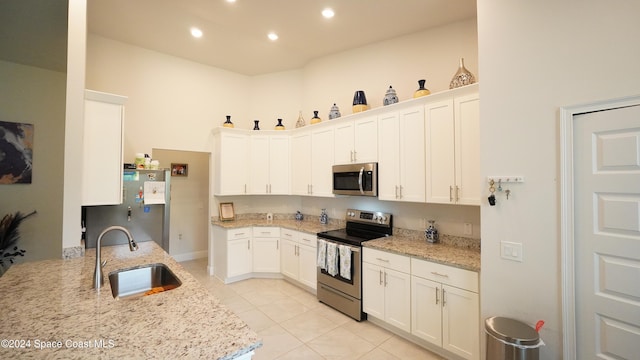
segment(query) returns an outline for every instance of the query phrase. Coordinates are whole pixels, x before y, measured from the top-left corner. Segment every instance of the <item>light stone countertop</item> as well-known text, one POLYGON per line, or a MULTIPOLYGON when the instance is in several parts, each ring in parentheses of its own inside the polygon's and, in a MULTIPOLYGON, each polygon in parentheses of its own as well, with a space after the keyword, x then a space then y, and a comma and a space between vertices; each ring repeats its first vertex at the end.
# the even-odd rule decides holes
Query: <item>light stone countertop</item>
POLYGON ((232 359, 254 350, 262 345, 256 333, 245 323, 210 294, 196 279, 153 241, 138 243, 140 249, 132 253, 127 245, 102 247, 102 259, 108 261, 103 270, 105 283, 99 292, 92 288, 92 277, 95 261, 95 249, 88 249, 84 257, 66 260, 47 260, 14 265, 0 279, 0 319, 0 339, 20 340, 13 345, 30 346, 22 349, 9 348, 4 340, 0 350, 0 358, 84 359, 89 358, 114 359, 232 359), (165 263, 181 281, 182 285, 176 289, 138 298, 116 300, 112 296, 107 274, 115 270, 151 263, 165 263), (35 349, 45 344, 52 345, 61 342, 60 348, 35 349))
POLYGON ((212 220, 212 224, 218 226, 229 229, 245 227, 259 226, 268 227, 280 227, 303 232, 315 234, 320 232, 338 229, 345 227, 344 223, 333 221, 331 221, 326 225, 321 224, 317 221, 306 220, 300 221, 289 219, 276 219, 269 221, 265 219, 245 219, 229 221, 220 221, 212 220))
POLYGON ((477 272, 480 272, 480 250, 451 245, 444 243, 429 243, 425 240, 424 236, 420 237, 397 235, 387 237, 368 241, 363 243, 363 246, 370 248, 396 253, 402 255, 406 255, 429 261, 443 264, 477 272))
MULTIPOLYGON (((364 242, 362 246, 414 257, 421 259, 477 272, 480 272, 480 251, 479 246, 480 240, 461 238, 445 235, 441 235, 441 243, 432 244, 425 241, 424 232, 407 230, 393 229, 396 235, 364 242)), ((316 233, 329 230, 344 228, 344 222, 332 220, 328 225, 320 225, 316 219, 300 221, 276 218, 270 222, 261 218, 249 218, 230 221, 218 221, 212 218, 212 224, 218 226, 229 229, 256 226, 269 226, 280 227, 310 233, 316 233)))

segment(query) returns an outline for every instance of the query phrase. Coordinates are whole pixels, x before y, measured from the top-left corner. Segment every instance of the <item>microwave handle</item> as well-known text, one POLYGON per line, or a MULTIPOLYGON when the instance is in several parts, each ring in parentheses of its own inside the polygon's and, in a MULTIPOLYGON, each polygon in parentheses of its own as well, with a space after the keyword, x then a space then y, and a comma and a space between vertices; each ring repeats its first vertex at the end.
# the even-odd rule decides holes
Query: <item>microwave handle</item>
POLYGON ((362 181, 363 183, 363 177, 364 167, 361 167, 359 174, 358 182, 359 186, 359 187, 361 194, 364 194, 363 186, 362 181))

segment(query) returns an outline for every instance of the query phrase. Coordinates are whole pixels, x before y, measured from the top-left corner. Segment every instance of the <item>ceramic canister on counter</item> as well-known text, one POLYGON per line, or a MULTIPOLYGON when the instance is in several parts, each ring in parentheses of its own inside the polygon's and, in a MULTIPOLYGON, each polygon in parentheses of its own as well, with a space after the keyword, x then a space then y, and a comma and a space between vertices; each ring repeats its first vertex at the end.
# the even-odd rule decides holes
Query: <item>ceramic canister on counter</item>
POLYGON ((426 241, 430 243, 437 243, 439 240, 439 236, 438 231, 435 227, 435 220, 429 220, 429 226, 425 231, 425 233, 426 241))

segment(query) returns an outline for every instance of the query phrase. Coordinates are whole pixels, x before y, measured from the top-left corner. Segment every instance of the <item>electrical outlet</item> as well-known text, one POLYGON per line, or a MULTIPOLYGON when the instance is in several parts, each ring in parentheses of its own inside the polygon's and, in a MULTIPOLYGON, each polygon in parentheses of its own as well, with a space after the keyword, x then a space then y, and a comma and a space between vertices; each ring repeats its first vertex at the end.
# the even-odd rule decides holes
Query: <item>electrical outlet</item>
POLYGON ((272 220, 273 222, 273 214, 271 213, 267 213, 267 221, 271 222, 272 220))
POLYGON ((501 243, 501 257, 504 259, 522 262, 523 260, 523 248, 522 243, 519 243, 503 241, 501 243))
POLYGON ((473 227, 471 223, 464 223, 464 227, 463 234, 466 235, 472 235, 473 233, 473 227))

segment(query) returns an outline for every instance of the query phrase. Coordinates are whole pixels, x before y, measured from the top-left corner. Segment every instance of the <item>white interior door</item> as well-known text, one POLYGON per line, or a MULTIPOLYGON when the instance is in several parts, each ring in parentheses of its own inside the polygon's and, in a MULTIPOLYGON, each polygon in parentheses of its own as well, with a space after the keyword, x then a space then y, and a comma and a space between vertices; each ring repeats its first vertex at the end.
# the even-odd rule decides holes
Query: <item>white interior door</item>
POLYGON ((638 359, 640 352, 640 106, 630 106, 610 110, 574 115, 574 210, 575 298, 576 359, 638 359))

